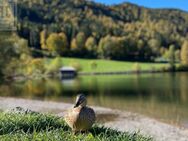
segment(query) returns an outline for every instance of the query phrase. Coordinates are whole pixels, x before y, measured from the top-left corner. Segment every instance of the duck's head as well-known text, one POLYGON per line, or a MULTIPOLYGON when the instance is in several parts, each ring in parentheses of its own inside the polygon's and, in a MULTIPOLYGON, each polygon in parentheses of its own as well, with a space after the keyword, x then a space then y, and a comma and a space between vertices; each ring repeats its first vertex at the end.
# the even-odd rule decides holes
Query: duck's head
POLYGON ((87 102, 85 95, 81 94, 80 94, 76 97, 76 101, 74 107, 75 108, 81 106, 82 107, 86 106, 87 102))

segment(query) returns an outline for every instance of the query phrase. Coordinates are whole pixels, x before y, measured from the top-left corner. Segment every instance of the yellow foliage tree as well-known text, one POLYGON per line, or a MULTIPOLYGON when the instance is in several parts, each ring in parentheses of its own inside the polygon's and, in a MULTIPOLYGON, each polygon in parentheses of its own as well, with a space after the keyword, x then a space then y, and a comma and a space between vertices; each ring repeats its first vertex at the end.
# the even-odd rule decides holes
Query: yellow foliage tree
POLYGON ((41 48, 43 49, 47 49, 46 42, 47 36, 47 32, 48 31, 44 30, 40 32, 40 40, 41 48))
POLYGON ((63 65, 62 59, 60 57, 56 57, 56 58, 52 60, 52 61, 47 67, 46 73, 49 74, 53 74, 58 72, 59 70, 63 65))
POLYGON ((182 64, 187 65, 188 65, 188 41, 185 41, 182 46, 181 53, 181 60, 182 64))
POLYGON ((66 51, 67 49, 67 38, 65 34, 64 33, 56 34, 58 33, 53 33, 47 38, 47 42, 46 40, 48 50, 49 50, 56 53, 60 54, 66 51))
POLYGON ((97 47, 95 38, 91 37, 89 37, 86 41, 85 46, 88 51, 92 51, 96 49, 97 47))

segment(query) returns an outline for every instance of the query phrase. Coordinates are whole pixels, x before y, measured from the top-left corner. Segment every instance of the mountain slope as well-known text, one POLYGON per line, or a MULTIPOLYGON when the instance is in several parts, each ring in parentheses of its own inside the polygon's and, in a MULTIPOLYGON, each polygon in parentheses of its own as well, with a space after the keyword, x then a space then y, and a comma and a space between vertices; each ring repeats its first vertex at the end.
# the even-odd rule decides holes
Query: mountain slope
MULTIPOLYGON (((19 31, 19 35, 27 39, 28 39, 30 47, 41 48, 40 41, 40 32, 47 29, 47 38, 53 31, 58 33, 63 32, 67 35, 69 53, 63 53, 64 56, 82 56, 86 53, 71 53, 71 44, 80 32, 84 33, 86 41, 88 37, 93 37, 96 41, 97 50, 100 48, 100 43, 102 39, 109 37, 113 43, 113 39, 123 41, 124 47, 127 53, 121 56, 128 56, 118 58, 113 56, 111 52, 107 53, 107 57, 103 54, 104 58, 121 59, 126 59, 132 57, 133 59, 137 58, 148 59, 152 56, 159 56, 164 54, 164 53, 170 45, 174 45, 177 49, 181 48, 182 43, 188 36, 188 13, 179 10, 171 9, 151 9, 128 3, 118 4, 120 5, 107 6, 90 1, 82 0, 19 0, 18 5, 19 31)), ((80 47, 85 48, 85 43, 80 47)), ((95 57, 100 56, 98 53, 95 57)), ((103 51, 104 47, 102 47, 103 51)))

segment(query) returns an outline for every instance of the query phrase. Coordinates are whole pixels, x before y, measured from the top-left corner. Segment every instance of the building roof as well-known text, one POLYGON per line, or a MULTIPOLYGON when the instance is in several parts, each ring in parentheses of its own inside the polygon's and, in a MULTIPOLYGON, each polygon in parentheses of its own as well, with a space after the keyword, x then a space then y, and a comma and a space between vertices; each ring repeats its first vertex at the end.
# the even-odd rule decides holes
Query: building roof
POLYGON ((75 71, 77 70, 73 67, 67 66, 63 67, 59 70, 62 71, 75 71))

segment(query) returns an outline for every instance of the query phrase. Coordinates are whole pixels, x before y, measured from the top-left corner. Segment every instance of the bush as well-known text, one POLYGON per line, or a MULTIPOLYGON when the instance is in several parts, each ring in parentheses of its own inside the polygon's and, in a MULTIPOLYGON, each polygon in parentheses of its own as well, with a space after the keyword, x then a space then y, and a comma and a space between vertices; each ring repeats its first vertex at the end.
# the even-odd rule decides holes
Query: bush
POLYGON ((59 70, 63 65, 62 59, 60 57, 56 57, 56 58, 52 60, 50 64, 49 63, 47 67, 46 65, 46 73, 49 74, 54 74, 58 72, 59 70))
POLYGON ((171 66, 169 64, 168 66, 164 66, 160 68, 160 71, 164 72, 168 72, 171 71, 171 66))
POLYGON ((97 63, 94 61, 92 61, 91 64, 91 69, 93 70, 97 69, 97 63))
POLYGON ((177 65, 176 70, 177 71, 188 71, 188 65, 184 65, 180 64, 181 65, 177 65))
POLYGON ((82 70, 82 65, 81 67, 80 63, 76 62, 74 62, 69 65, 73 67, 78 71, 78 72, 82 70))
POLYGON ((37 74, 41 74, 45 72, 45 67, 42 59, 34 59, 32 60, 31 61, 31 62, 27 64, 26 70, 27 70, 26 74, 29 75, 37 74))

